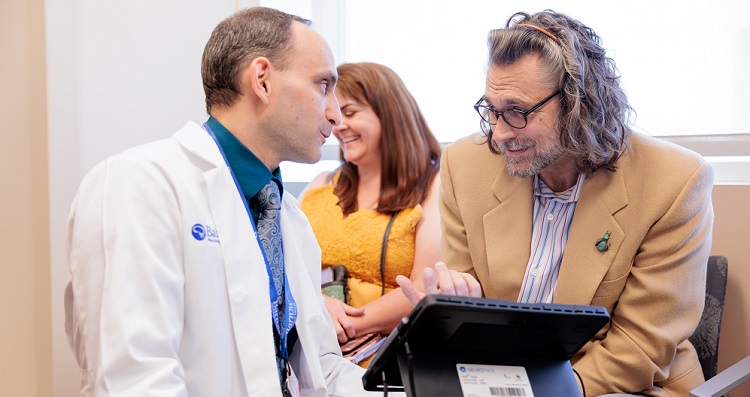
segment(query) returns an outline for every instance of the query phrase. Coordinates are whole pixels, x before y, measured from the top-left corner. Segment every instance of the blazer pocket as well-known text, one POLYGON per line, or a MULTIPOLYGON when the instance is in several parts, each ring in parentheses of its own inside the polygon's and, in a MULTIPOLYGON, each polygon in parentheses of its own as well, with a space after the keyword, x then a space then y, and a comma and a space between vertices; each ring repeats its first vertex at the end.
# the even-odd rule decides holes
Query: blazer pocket
POLYGON ((596 291, 592 300, 591 305, 598 306, 604 306, 611 312, 615 303, 618 299, 623 290, 629 276, 631 272, 626 272, 625 274, 616 279, 612 280, 602 281, 596 291))

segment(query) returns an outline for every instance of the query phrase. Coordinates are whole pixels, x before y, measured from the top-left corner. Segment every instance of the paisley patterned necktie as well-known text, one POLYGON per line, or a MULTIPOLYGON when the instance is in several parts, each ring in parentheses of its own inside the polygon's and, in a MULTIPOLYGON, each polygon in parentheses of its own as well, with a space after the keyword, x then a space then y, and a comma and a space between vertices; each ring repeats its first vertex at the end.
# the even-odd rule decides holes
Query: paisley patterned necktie
MULTIPOLYGON (((280 220, 281 206, 281 199, 278 185, 271 179, 255 197, 260 209, 257 224, 257 231, 260 242, 269 266, 276 294, 277 300, 272 307, 272 312, 274 324, 279 335, 279 343, 286 342, 284 322, 285 305, 284 276, 284 260, 280 220)), ((277 350, 277 362, 280 378, 283 382, 285 378, 286 366, 286 361, 280 353, 280 346, 277 350)))
POLYGON ((280 192, 277 184, 272 179, 263 187, 255 197, 259 205, 260 210, 257 223, 257 230, 264 253, 269 263, 276 292, 279 302, 279 306, 283 308, 284 302, 284 261, 280 220, 281 204, 280 192))

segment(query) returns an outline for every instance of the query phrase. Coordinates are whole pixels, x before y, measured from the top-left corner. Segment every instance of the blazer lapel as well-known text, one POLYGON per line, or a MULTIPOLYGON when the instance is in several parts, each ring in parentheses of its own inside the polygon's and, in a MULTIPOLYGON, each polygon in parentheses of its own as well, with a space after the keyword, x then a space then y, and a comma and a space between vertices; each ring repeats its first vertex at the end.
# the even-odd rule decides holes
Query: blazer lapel
POLYGON ((491 189, 499 203, 496 207, 484 215, 484 229, 487 258, 486 258, 493 291, 485 291, 485 296, 507 300, 516 301, 519 295, 529 258, 532 229, 533 207, 533 178, 517 178, 510 176, 504 169, 500 171, 491 189))
POLYGON ((573 219, 555 291, 554 302, 559 303, 588 305, 612 264, 625 237, 623 232, 613 215, 628 204, 623 176, 621 172, 601 171, 584 181, 573 219), (596 244, 609 231, 608 249, 602 252, 597 249, 596 244))

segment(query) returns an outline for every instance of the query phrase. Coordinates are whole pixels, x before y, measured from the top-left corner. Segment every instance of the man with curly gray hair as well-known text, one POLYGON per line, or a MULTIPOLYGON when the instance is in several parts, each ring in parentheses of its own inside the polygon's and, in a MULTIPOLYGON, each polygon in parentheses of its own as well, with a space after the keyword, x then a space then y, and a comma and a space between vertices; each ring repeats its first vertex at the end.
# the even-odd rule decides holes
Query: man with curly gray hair
MULTIPOLYGON (((442 258, 450 270, 436 264, 439 290, 433 273, 427 272, 424 291, 476 295, 529 303, 554 303, 604 306, 610 311, 611 321, 570 360, 581 377, 581 388, 587 396, 609 393, 638 393, 657 396, 685 396, 704 380, 696 353, 688 339, 698 324, 703 307, 707 259, 710 251, 713 216, 711 197, 714 170, 699 154, 633 131, 629 125, 630 108, 613 59, 608 57, 596 32, 571 17, 548 10, 534 14, 518 13, 509 18, 506 27, 489 32, 489 63, 484 94, 474 106, 479 115, 482 133, 461 139, 443 151, 441 175, 442 258)), ((402 279, 404 291, 413 302, 421 296, 402 279)))

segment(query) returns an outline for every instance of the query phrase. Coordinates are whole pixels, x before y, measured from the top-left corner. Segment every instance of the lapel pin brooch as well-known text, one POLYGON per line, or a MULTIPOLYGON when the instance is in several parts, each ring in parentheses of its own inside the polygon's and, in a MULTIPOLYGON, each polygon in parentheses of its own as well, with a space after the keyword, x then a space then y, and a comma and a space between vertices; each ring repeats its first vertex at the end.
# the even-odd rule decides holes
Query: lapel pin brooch
POLYGON ((603 236, 602 238, 598 239, 596 243, 595 242, 595 246, 599 252, 604 252, 608 250, 609 248, 609 243, 608 241, 611 235, 611 234, 608 230, 603 236))

